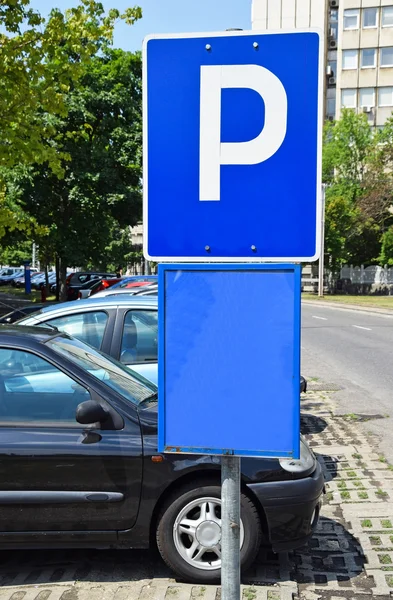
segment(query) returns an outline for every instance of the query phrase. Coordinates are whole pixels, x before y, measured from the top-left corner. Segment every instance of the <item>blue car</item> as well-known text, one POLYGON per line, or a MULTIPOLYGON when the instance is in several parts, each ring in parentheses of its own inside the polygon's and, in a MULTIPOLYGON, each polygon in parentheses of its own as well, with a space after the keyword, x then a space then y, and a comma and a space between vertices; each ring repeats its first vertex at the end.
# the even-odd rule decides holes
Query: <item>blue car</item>
POLYGON ((9 274, 5 274, 0 276, 0 285, 11 285, 15 279, 24 276, 24 270, 20 270, 9 274))

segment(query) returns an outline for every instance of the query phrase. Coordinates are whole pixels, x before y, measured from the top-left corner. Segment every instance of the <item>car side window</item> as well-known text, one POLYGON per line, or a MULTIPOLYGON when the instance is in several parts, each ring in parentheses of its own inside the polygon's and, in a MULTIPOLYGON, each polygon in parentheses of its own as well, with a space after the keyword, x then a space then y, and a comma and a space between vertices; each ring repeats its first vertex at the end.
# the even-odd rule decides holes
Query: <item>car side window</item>
POLYGON ((157 340, 158 332, 157 311, 131 310, 127 312, 124 323, 120 360, 125 364, 131 364, 157 360, 157 340))
POLYGON ((55 326, 58 330, 66 333, 89 344, 95 348, 100 349, 102 344, 106 326, 108 319, 108 314, 103 311, 89 311, 91 312, 78 313, 56 318, 46 321, 46 323, 55 326))
POLYGON ((91 399, 89 391, 46 360, 32 353, 13 349, 1 348, 0 353, 0 423, 11 424, 24 423, 40 425, 62 423, 77 425, 75 416, 77 407, 80 403, 91 399))

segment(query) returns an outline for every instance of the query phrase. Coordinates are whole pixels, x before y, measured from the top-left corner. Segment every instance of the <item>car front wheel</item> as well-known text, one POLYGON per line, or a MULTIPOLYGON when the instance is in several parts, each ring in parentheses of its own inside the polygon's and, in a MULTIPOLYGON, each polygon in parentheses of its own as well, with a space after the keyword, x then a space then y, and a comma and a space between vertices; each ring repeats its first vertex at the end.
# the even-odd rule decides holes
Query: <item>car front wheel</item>
MULTIPOLYGON (((181 578, 192 583, 214 583, 219 582, 221 569, 221 487, 208 483, 196 488, 195 483, 182 488, 177 495, 169 498, 162 510, 159 517, 156 536, 159 551, 166 564, 181 578)), ((240 537, 242 570, 247 569, 255 559, 261 542, 262 533, 260 519, 256 507, 246 495, 241 494, 241 526, 240 537)))

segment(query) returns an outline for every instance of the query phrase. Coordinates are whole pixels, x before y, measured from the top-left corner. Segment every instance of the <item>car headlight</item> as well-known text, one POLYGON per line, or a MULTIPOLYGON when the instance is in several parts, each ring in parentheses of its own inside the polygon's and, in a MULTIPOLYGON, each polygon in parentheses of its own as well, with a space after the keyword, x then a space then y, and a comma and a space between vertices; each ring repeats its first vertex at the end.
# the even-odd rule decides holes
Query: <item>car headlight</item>
POLYGON ((280 465, 285 471, 295 474, 303 474, 308 471, 311 472, 315 469, 316 461, 315 457, 313 453, 310 449, 308 445, 302 437, 300 440, 300 459, 284 458, 279 459, 280 465))

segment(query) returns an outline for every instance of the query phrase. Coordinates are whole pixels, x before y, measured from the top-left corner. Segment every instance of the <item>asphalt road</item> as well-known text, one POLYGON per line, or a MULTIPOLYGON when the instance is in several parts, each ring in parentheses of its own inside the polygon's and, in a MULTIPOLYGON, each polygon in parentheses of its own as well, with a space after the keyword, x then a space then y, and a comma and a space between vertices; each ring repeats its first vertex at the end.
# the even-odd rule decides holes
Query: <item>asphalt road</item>
POLYGON ((343 388, 334 396, 338 402, 340 414, 370 415, 374 417, 365 424, 368 430, 379 437, 380 449, 393 464, 393 316, 322 306, 315 304, 302 304, 302 374, 309 378, 314 377, 326 382, 336 384, 343 388))

